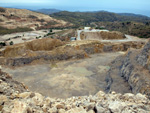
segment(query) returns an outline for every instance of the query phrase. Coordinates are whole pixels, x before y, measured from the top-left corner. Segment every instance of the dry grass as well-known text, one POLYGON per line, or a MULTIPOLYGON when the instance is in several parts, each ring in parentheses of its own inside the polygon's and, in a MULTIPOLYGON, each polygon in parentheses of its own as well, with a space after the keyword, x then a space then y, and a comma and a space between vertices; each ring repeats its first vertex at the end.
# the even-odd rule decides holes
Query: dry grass
POLYGON ((25 44, 27 49, 34 51, 40 51, 44 50, 45 51, 49 51, 59 46, 65 45, 63 44, 65 43, 61 41, 56 39, 46 38, 45 39, 41 39, 32 41, 25 44))
POLYGON ((14 57, 21 56, 26 52, 26 48, 25 48, 24 44, 17 44, 19 45, 15 45, 6 47, 6 48, 3 52, 4 57, 14 57))
POLYGON ((25 43, 14 45, 6 47, 6 48, 3 52, 4 57, 12 57, 23 56, 27 55, 28 56, 34 56, 38 55, 33 52, 34 51, 49 51, 57 47, 64 45, 64 42, 61 41, 56 39, 46 38, 44 39, 40 39, 25 43))

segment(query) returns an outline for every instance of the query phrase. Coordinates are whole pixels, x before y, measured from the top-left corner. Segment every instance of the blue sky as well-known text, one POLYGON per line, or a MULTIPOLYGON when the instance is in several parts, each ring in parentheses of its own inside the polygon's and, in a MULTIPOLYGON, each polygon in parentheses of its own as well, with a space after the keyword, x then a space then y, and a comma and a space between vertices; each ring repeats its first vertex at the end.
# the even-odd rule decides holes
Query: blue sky
POLYGON ((77 11, 97 11, 102 10, 114 12, 121 13, 121 12, 126 13, 132 13, 141 14, 145 15, 150 16, 150 0, 114 0, 0 0, 0 6, 3 7, 10 7, 23 8, 32 9, 49 8, 54 8, 62 10, 77 11))

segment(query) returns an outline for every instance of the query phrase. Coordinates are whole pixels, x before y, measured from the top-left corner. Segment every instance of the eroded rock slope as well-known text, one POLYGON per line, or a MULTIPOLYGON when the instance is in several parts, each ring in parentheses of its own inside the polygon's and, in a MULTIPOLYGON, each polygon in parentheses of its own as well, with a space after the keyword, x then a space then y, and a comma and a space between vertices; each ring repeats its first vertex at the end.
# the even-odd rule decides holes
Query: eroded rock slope
POLYGON ((133 93, 140 93, 148 95, 150 98, 150 39, 145 46, 141 49, 129 49, 126 54, 126 55, 119 57, 114 61, 112 63, 112 67, 109 71, 108 76, 107 74, 106 80, 108 83, 107 91, 108 90, 113 90, 117 91, 119 88, 115 81, 117 80, 116 77, 121 77, 129 84, 131 89, 133 93))
POLYGON ((137 42, 133 41, 129 42, 124 42, 118 43, 120 42, 113 43, 109 42, 93 41, 78 41, 65 43, 56 39, 47 38, 43 39, 36 40, 29 42, 6 47, 6 49, 0 52, 0 63, 1 65, 18 66, 32 63, 32 62, 40 60, 48 62, 49 61, 59 61, 73 59, 80 59, 88 57, 91 54, 106 52, 110 52, 127 51, 127 49, 131 47, 134 48, 138 49, 142 47, 145 43, 146 42, 137 42))

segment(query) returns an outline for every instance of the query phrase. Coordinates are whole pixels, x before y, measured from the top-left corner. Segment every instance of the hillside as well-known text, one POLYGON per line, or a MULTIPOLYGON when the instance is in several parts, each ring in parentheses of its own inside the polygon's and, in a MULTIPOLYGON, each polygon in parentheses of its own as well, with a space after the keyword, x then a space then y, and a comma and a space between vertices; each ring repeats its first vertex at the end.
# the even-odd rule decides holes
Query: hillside
POLYGON ((130 16, 135 17, 139 17, 144 19, 145 18, 150 18, 144 15, 139 14, 127 13, 116 13, 123 16, 130 16))
POLYGON ((0 7, 0 29, 3 29, 1 30, 0 30, 0 34, 7 34, 7 31, 9 34, 10 32, 9 29, 13 29, 15 30, 11 32, 12 34, 12 32, 16 32, 20 31, 17 29, 24 28, 28 30, 25 30, 25 31, 33 29, 32 30, 40 29, 44 27, 44 28, 59 27, 63 27, 61 26, 65 27, 70 25, 69 23, 62 20, 58 20, 51 17, 47 15, 31 11, 24 9, 18 9, 8 8, 4 8, 0 7))
POLYGON ((137 36, 141 38, 150 38, 150 22, 144 22, 146 23, 138 22, 97 22, 95 23, 97 26, 97 28, 101 28, 101 26, 105 26, 105 28, 111 31, 119 31, 123 33, 128 34, 135 36, 137 36))
POLYGON ((98 12, 70 12, 64 11, 62 12, 51 14, 51 16, 57 19, 61 19, 62 20, 67 21, 74 24, 74 26, 79 27, 84 26, 88 26, 95 27, 99 29, 101 29, 101 26, 103 26, 107 29, 113 31, 119 31, 128 34, 136 36, 143 38, 149 38, 150 36, 150 18, 146 16, 139 15, 133 14, 124 13, 118 14, 113 13, 104 11, 98 12))
POLYGON ((150 21, 150 18, 145 16, 127 16, 119 14, 108 12, 103 11, 97 12, 71 12, 63 11, 61 12, 52 14, 51 16, 57 18, 57 19, 61 19, 67 21, 68 21, 75 24, 76 25, 88 25, 92 22, 109 22, 107 21, 111 22, 120 21, 118 22, 122 21, 120 22, 125 21, 129 21, 144 22, 150 21))

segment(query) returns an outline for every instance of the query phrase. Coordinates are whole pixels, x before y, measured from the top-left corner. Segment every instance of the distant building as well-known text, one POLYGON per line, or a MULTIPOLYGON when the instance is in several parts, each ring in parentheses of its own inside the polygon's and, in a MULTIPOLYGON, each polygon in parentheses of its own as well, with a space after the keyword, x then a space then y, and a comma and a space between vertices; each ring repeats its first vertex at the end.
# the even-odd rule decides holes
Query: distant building
POLYGON ((100 26, 100 29, 106 29, 106 27, 104 26, 100 26))
POLYGON ((70 39, 71 41, 75 41, 76 39, 76 37, 71 37, 70 39))
POLYGON ((90 27, 84 27, 84 30, 90 30, 92 28, 90 27))

